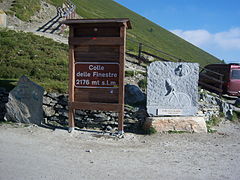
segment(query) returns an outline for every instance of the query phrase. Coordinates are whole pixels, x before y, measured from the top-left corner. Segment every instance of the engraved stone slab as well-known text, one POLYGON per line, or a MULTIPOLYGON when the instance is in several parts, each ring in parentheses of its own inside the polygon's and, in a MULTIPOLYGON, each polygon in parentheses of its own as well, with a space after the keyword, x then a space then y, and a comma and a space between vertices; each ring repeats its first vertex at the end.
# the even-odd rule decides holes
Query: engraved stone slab
POLYGON ((7 104, 6 103, 6 108, 7 112, 5 116, 5 120, 23 123, 31 123, 35 124, 40 125, 43 120, 43 109, 42 107, 44 90, 42 87, 31 81, 25 76, 22 76, 19 81, 17 86, 9 93, 9 100, 7 104))
POLYGON ((180 115, 184 116, 195 115, 198 109, 198 85, 199 71, 199 67, 198 63, 187 63, 181 62, 177 63, 173 62, 152 62, 148 68, 148 74, 147 97, 147 110, 149 114, 154 116, 173 115, 180 115))

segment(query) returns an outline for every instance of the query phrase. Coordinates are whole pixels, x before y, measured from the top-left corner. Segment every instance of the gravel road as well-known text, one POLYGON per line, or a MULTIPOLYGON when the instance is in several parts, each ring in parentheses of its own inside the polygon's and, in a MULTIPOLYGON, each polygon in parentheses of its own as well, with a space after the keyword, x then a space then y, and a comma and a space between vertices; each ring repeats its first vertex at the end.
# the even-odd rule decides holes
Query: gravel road
POLYGON ((102 136, 95 132, 76 131, 70 134, 67 131, 58 129, 54 131, 52 130, 40 127, 27 127, 16 125, 7 125, 5 124, 0 126, 0 180, 38 180, 42 179, 57 180, 79 180, 120 179, 154 179, 173 180, 177 179, 192 180, 204 180, 208 179, 213 180, 225 180, 227 179, 236 180, 240 179, 240 126, 228 122, 218 127, 218 133, 208 134, 156 134, 151 136, 147 136, 132 134, 126 134, 125 138, 119 139, 106 135, 102 136))

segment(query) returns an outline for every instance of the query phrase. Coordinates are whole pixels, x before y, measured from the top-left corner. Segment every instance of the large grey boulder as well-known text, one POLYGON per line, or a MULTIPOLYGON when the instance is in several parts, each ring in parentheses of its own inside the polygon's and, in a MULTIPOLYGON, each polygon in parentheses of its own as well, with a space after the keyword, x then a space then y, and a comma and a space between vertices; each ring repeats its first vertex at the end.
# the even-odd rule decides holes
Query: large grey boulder
POLYGON ((152 62, 148 68, 148 74, 147 97, 147 109, 149 114, 154 116, 175 115, 180 115, 187 116, 196 114, 198 109, 198 88, 199 66, 197 63, 186 63, 162 62, 152 62))
POLYGON ((25 76, 22 76, 19 81, 17 86, 9 93, 9 100, 7 104, 6 105, 6 110, 7 112, 4 119, 8 121, 12 121, 22 123, 31 123, 35 124, 40 125, 43 120, 43 109, 42 107, 44 90, 43 88, 30 80, 25 76))
POLYGON ((146 103, 146 96, 140 89, 140 88, 134 85, 130 85, 128 84, 126 85, 125 86, 125 103, 131 105, 145 105, 146 103))

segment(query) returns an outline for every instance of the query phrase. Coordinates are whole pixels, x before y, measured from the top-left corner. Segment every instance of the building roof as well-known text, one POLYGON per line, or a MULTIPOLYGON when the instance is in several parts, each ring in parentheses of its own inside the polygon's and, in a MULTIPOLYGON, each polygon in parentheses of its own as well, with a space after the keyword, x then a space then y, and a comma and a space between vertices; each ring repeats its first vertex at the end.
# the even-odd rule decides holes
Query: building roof
POLYGON ((132 29, 132 27, 129 19, 127 18, 113 18, 109 19, 71 19, 65 20, 60 23, 68 25, 70 26, 80 24, 95 24, 112 23, 126 23, 128 29, 132 29))

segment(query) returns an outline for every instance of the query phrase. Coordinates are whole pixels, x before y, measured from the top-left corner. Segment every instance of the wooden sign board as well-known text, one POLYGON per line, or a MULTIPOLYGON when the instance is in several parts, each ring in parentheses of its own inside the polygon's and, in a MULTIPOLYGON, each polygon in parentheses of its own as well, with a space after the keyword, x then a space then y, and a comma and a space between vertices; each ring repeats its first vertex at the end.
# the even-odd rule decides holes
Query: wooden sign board
POLYGON ((75 63, 75 87, 78 88, 118 88, 119 86, 119 63, 99 62, 79 62, 75 63))
POLYGON ((69 37, 69 113, 69 129, 71 132, 74 128, 74 113, 75 109, 92 110, 113 111, 118 112, 118 127, 119 133, 123 133, 124 103, 124 76, 126 35, 126 29, 131 27, 129 19, 123 18, 119 18, 115 19, 70 19, 62 22, 62 24, 69 25, 70 32, 69 37))

